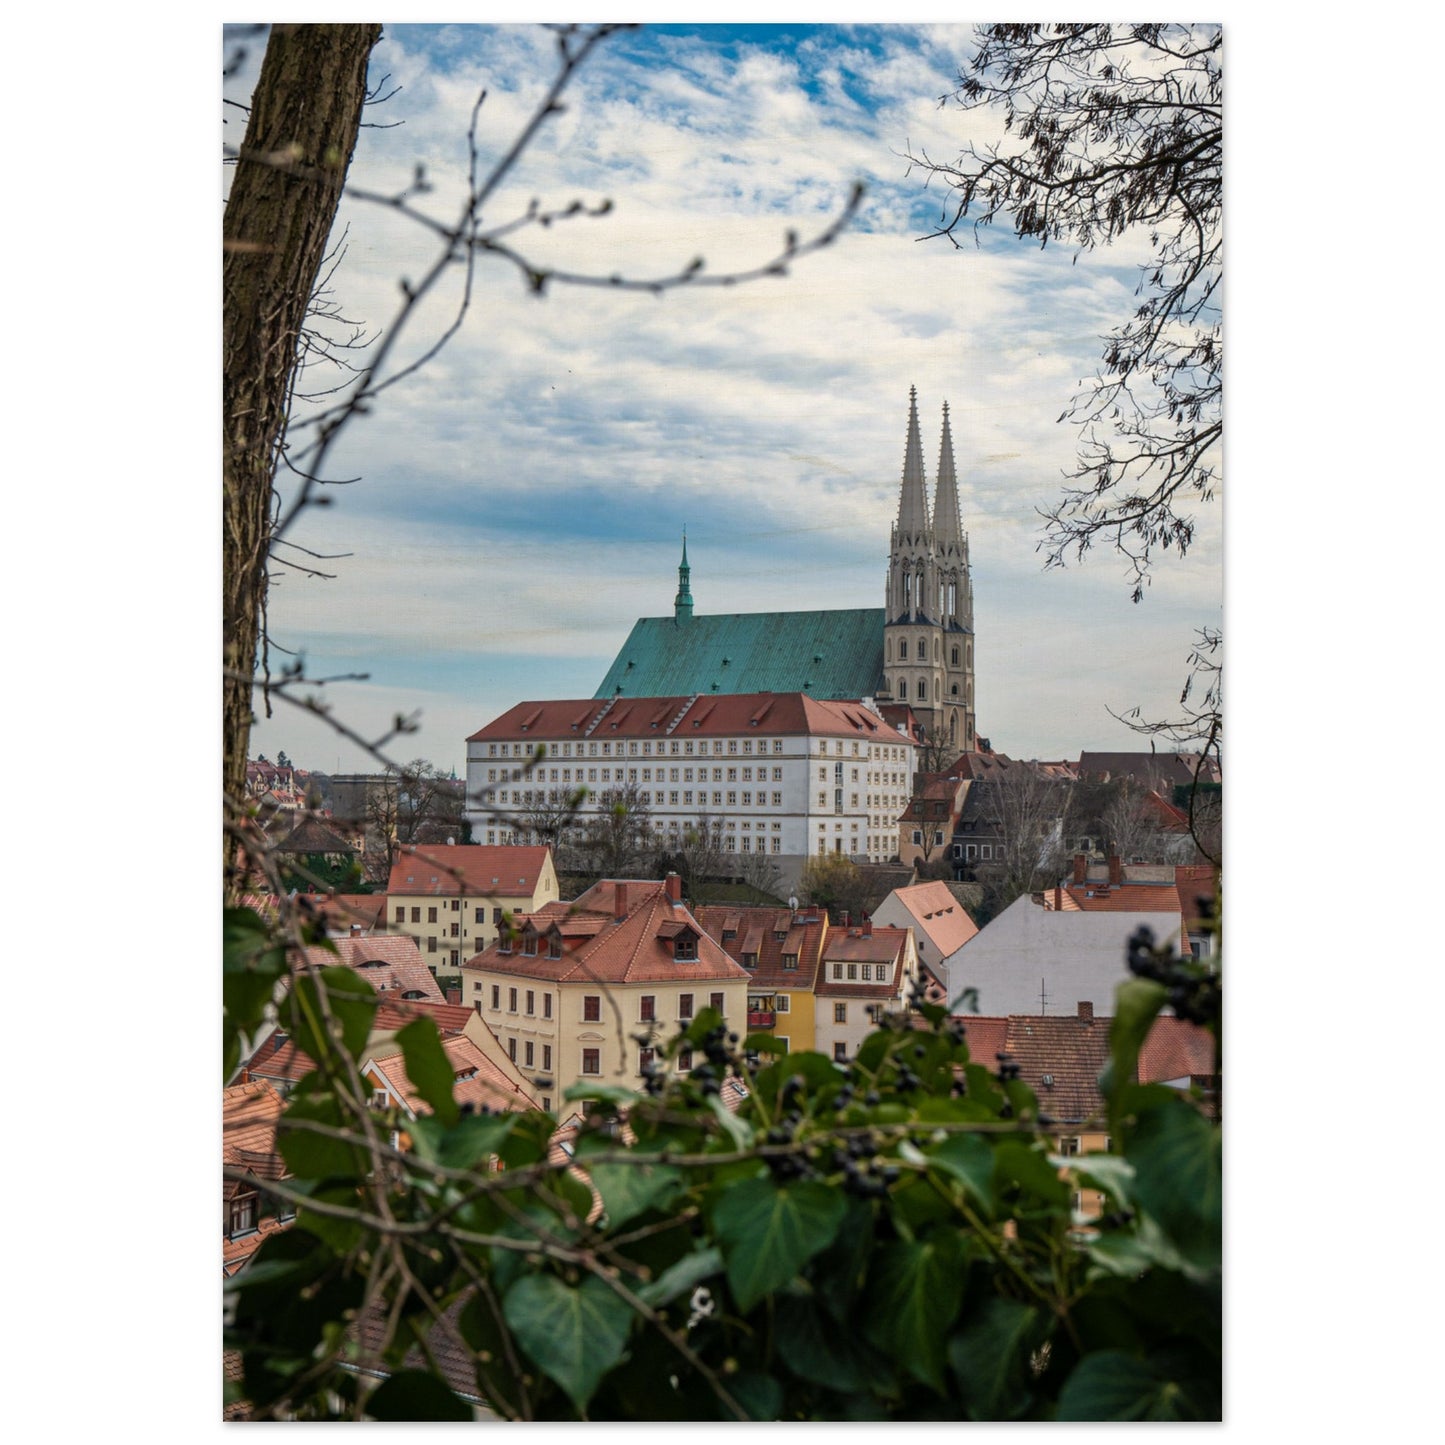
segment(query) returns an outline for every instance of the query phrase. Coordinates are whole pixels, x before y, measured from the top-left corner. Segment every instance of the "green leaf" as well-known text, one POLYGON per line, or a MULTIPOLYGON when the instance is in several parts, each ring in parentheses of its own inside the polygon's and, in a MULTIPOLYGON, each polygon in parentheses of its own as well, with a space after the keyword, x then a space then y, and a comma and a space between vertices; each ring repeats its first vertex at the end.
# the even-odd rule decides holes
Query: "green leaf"
POLYGON ((1014 1183, 1026 1194, 1031 1194, 1046 1204, 1056 1207, 1064 1207, 1069 1203, 1071 1191, 1067 1183, 1059 1178, 1058 1170, 1042 1150, 1011 1140, 999 1143, 995 1151, 995 1186, 1001 1188, 1014 1183))
POLYGON ((962 1300, 966 1260, 958 1235, 947 1231, 935 1231, 925 1243, 892 1240, 877 1250, 870 1270, 863 1322, 864 1336, 892 1357, 911 1374, 944 1394, 944 1340, 962 1300))
POLYGON ((676 1169, 651 1163, 597 1163, 587 1169, 593 1185, 601 1196, 609 1228, 616 1229, 650 1209, 667 1209, 682 1186, 682 1177, 676 1169))
MULTIPOLYGON (((781 1384, 771 1375, 750 1371, 726 1379, 723 1386, 745 1411, 751 1421, 777 1421, 783 1406, 783 1392, 781 1384)), ((724 1418, 734 1419, 730 1411, 724 1411, 724 1418)))
POLYGON ((1039 1308, 999 1296, 990 1296, 948 1343, 948 1360, 973 1421, 992 1421, 1018 1418, 1031 1403, 1030 1378, 1030 1356, 1043 1337, 1047 1322, 1039 1308))
POLYGON ((278 1122, 277 1148, 292 1174, 301 1179, 320 1179, 332 1177, 360 1177, 367 1172, 366 1157, 361 1146, 293 1126, 299 1123, 314 1122, 336 1129, 351 1129, 352 1122, 333 1093, 313 1091, 295 1094, 278 1122))
POLYGON ((1117 1125, 1120 1093, 1135 1080, 1139 1052, 1160 1011, 1167 1001, 1168 994, 1164 986, 1152 980, 1133 978, 1120 985, 1116 992, 1114 1017, 1109 1034, 1110 1058, 1100 1076, 1100 1088, 1109 1106, 1111 1120, 1117 1125))
POLYGON ((336 1041, 355 1060, 359 1059, 369 1037, 378 1001, 369 982, 348 967, 336 966, 297 977, 282 1011, 297 1047, 316 1062, 332 1057, 336 1041), (322 999, 339 1029, 339 1039, 334 1041, 325 1021, 322 999))
POLYGON ((955 1134, 927 1150, 926 1155, 930 1163, 961 1183, 974 1201, 990 1214, 995 1206, 992 1184, 995 1163, 993 1150, 983 1138, 976 1134, 955 1134))
POLYGON ((749 1053, 766 1054, 780 1056, 788 1054, 788 1041, 771 1033, 755 1033, 747 1035, 744 1044, 744 1050, 749 1053))
POLYGON ((1128 1420, 1177 1421, 1214 1420, 1219 1418, 1218 1400, 1211 1383, 1164 1367, 1167 1362, 1142 1359, 1122 1351, 1106 1350, 1087 1355, 1073 1370, 1060 1393, 1057 1419, 1069 1421, 1128 1420))
POLYGON ((234 908, 223 911, 223 1077, 229 1080, 240 1060, 242 1036, 254 1036, 276 994, 277 985, 288 974, 285 952, 265 922, 251 909, 234 908))
POLYGON ((1183 1098, 1142 1112, 1124 1140, 1125 1156, 1135 1169, 1133 1194, 1139 1209, 1155 1219, 1182 1254, 1201 1270, 1218 1269, 1222 1255, 1222 1132, 1183 1098))
POLYGON ((618 1085, 610 1085, 582 1081, 569 1086, 563 1093, 564 1101, 573 1102, 583 1100, 592 1100, 622 1105, 630 1105, 644 1098, 643 1094, 634 1089, 618 1085))
POLYGON ((656 1309, 669 1304, 684 1294, 690 1294, 703 1281, 718 1273, 724 1267, 721 1253, 714 1246, 687 1253, 655 1279, 636 1291, 643 1301, 656 1309))
POLYGON ((503 1303, 504 1316, 515 1337, 536 1365, 565 1391, 581 1414, 604 1375, 622 1359, 633 1314, 629 1306, 600 1280, 589 1276, 579 1288, 571 1288, 553 1274, 531 1274, 520 1279, 509 1288, 503 1303))
POLYGON ((448 1127, 456 1123, 460 1115, 453 1093, 455 1073, 452 1063, 441 1044, 435 1022, 429 1018, 418 1018, 397 1032, 394 1039, 402 1047, 407 1077, 438 1120, 448 1127))
POLYGON ((793 1279, 804 1263, 831 1243, 847 1210, 843 1194, 818 1181, 799 1181, 779 1188, 768 1175, 733 1183, 721 1195, 712 1209, 712 1226, 723 1250, 729 1284, 742 1312, 750 1310, 762 1297, 793 1279))
POLYGON ((474 1418, 472 1407, 458 1397, 434 1375, 420 1370, 401 1370, 390 1375, 366 1400, 366 1411, 374 1420, 388 1422, 421 1421, 470 1421, 474 1418))
POLYGON ((754 1137, 752 1127, 743 1119, 729 1110, 718 1095, 714 1094, 707 1097, 707 1103, 712 1113, 716 1117, 737 1150, 744 1150, 750 1148, 754 1137))

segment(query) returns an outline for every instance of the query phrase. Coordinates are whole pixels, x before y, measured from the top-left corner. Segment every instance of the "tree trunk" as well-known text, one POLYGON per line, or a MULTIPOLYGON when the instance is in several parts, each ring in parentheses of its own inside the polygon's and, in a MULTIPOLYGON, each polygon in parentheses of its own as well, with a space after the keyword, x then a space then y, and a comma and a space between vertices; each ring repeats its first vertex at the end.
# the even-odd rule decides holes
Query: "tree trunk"
POLYGON ((223 537, 224 795, 232 804, 244 798, 253 686, 266 587, 275 464, 286 421, 288 391, 300 333, 327 244, 360 125, 369 53, 382 32, 375 24, 273 25, 223 220, 223 537))

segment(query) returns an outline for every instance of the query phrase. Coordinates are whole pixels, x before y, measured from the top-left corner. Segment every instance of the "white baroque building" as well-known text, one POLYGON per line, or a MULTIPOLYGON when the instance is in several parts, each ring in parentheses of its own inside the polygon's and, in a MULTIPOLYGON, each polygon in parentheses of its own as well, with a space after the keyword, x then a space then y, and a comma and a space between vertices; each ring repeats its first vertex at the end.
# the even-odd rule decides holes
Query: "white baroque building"
POLYGON ((523 702, 467 738, 468 814, 477 843, 522 843, 530 821, 551 795, 587 789, 579 819, 584 822, 608 790, 636 786, 648 806, 658 846, 673 847, 701 815, 721 821, 724 849, 740 856, 767 853, 788 881, 796 878, 806 856, 836 852, 860 862, 886 862, 897 850, 897 819, 912 792, 916 745, 905 730, 888 722, 873 699, 823 700, 799 692, 523 702))

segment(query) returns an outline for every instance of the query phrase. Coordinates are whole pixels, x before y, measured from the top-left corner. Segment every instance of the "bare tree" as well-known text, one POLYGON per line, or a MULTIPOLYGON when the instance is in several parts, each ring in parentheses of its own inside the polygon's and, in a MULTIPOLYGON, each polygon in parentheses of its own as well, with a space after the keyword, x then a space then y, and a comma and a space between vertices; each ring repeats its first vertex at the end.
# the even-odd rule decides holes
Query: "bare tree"
POLYGON ((984 792, 983 810, 996 831, 992 861, 980 864, 976 872, 990 892, 991 911, 997 912, 1023 894, 1057 883, 1067 852, 1063 823, 1069 811, 1070 784, 1045 774, 1025 762, 1015 761, 1001 774, 975 786, 984 792))
POLYGON ((587 871, 598 878, 624 878, 637 876, 645 870, 645 864, 653 839, 650 806, 643 792, 636 784, 628 784, 603 790, 596 798, 596 811, 585 816, 576 845, 577 851, 587 871))
MULTIPOLYGON (((556 283, 658 294, 679 287, 718 287, 787 275, 794 260, 831 244, 849 222, 863 195, 857 185, 835 220, 807 240, 788 230, 778 255, 748 270, 712 274, 698 256, 668 274, 651 278, 591 274, 536 264, 522 249, 522 238, 575 217, 606 215, 612 202, 549 211, 534 200, 521 215, 482 218, 484 209, 547 124, 564 111, 560 99, 576 72, 619 26, 557 26, 557 71, 539 105, 488 170, 482 170, 476 129, 485 91, 474 105, 468 137, 469 182, 459 215, 439 220, 418 203, 431 188, 422 170, 400 194, 382 195, 351 187, 348 193, 412 220, 436 242, 431 263, 401 286, 403 300, 351 377, 304 419, 289 415, 304 331, 366 97, 366 65, 380 26, 273 26, 226 208, 223 335, 225 458, 224 551, 224 785, 232 847, 257 860, 261 842, 246 829, 244 779, 254 690, 269 708, 275 699, 311 711, 386 765, 391 741, 416 729, 415 719, 400 716, 382 737, 363 737, 335 717, 315 689, 330 679, 306 677, 299 663, 271 676, 266 625, 267 565, 298 515, 317 503, 332 449, 353 420, 372 411, 382 393, 427 365, 461 327, 471 306, 476 260, 483 256, 506 262, 540 296, 556 283), (392 358, 424 300, 455 267, 465 272, 457 309, 440 334, 402 365, 392 358), (274 484, 282 453, 297 485, 282 508, 274 484)), ((327 317, 344 329, 350 323, 337 311, 327 317)), ((240 879, 227 873, 233 894, 240 879)))
POLYGON ((696 906, 709 901, 715 881, 727 871, 731 855, 725 844, 724 819, 704 809, 691 821, 684 825, 676 854, 672 856, 689 898, 696 906))
POLYGON ((1134 601, 1141 599, 1156 551, 1186 552, 1195 535, 1194 505, 1211 499, 1218 485, 1222 428, 1222 35, 1217 25, 991 24, 978 29, 979 45, 950 98, 966 110, 987 108, 1002 112, 1008 140, 981 149, 970 143, 953 162, 936 162, 923 152, 908 158, 953 192, 934 235, 946 235, 957 245, 966 220, 976 231, 1005 216, 1020 237, 1069 242, 1085 252, 1136 231, 1146 234, 1154 255, 1142 271, 1135 311, 1106 340, 1100 373, 1064 415, 1081 427, 1078 463, 1062 501, 1044 512, 1047 565, 1058 567, 1102 538, 1129 559, 1134 601))

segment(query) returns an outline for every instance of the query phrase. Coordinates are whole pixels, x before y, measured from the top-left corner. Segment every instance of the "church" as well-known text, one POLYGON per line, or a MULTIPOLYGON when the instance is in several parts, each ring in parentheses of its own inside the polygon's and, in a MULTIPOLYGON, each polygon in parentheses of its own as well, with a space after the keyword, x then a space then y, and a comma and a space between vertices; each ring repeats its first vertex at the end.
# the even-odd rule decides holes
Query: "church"
POLYGON ((694 615, 685 539, 673 615, 638 619, 594 696, 598 699, 799 692, 820 700, 872 699, 878 703, 908 703, 929 740, 944 742, 959 752, 976 748, 973 599, 967 534, 962 529, 948 408, 945 402, 933 501, 929 507, 916 393, 911 387, 902 478, 897 514, 892 530, 884 606, 876 608, 694 615))

